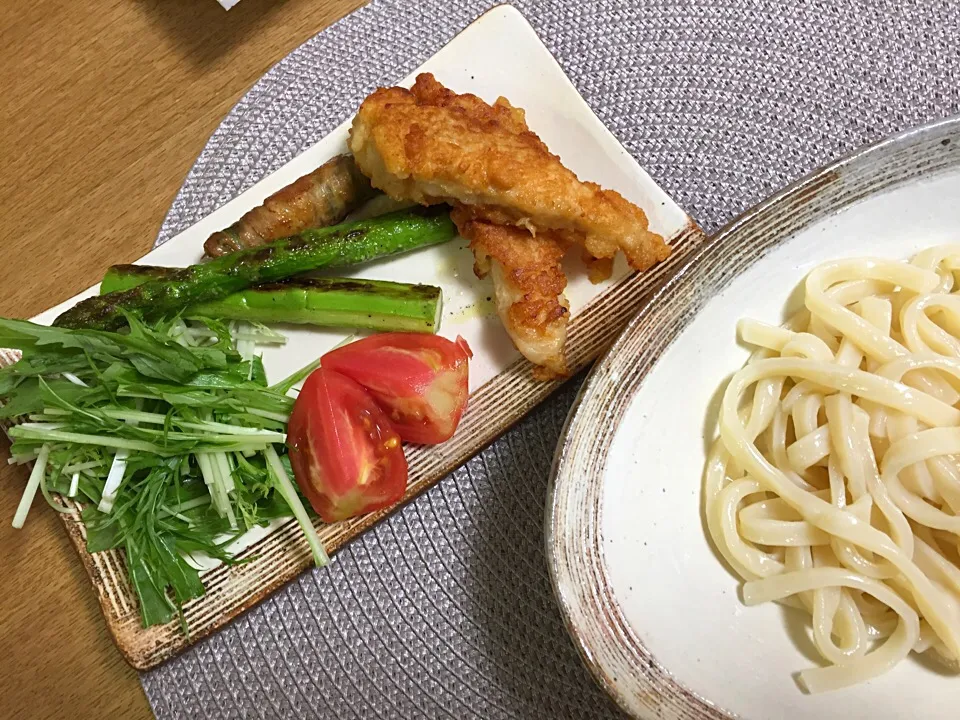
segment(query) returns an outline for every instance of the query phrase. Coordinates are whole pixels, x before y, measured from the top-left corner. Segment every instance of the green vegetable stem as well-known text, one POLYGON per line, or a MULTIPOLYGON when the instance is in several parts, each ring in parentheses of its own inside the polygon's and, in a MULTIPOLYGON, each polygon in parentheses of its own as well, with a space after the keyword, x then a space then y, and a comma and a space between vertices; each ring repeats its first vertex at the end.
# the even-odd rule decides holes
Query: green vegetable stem
MULTIPOLYGON (((187 308, 183 314, 190 318, 208 318, 265 323, 289 323, 388 331, 400 331, 433 333, 437 331, 442 308, 440 287, 344 278, 292 278, 276 283, 255 286, 223 298, 187 308)), ((171 279, 178 271, 173 268, 137 265, 118 265, 110 268, 101 283, 100 292, 105 294, 128 290, 149 281, 171 279)))
POLYGON ((323 268, 334 268, 361 263, 447 241, 457 234, 446 207, 438 206, 431 208, 419 208, 336 226, 308 230, 289 238, 222 256, 209 262, 180 269, 170 278, 151 280, 130 289, 87 299, 60 315, 53 324, 62 327, 113 330, 123 328, 129 313, 149 322, 176 315, 188 307, 221 299, 251 286, 279 281, 295 275, 323 268))

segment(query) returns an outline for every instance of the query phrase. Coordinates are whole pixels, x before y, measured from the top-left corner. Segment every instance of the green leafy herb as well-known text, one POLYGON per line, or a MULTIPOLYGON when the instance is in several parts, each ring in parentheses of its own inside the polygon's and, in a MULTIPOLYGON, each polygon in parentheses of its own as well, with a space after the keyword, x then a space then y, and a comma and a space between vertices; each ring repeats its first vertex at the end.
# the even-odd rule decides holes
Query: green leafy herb
POLYGON ((261 360, 248 351, 246 360, 235 348, 234 336, 280 342, 282 337, 264 328, 237 328, 215 320, 186 323, 179 317, 149 326, 129 315, 127 333, 40 326, 26 321, 0 319, 0 346, 20 349, 24 355, 18 363, 0 370, 0 417, 21 420, 10 430, 12 455, 19 461, 36 461, 13 524, 21 527, 38 489, 58 511, 73 512, 55 497, 72 497, 81 507, 90 553, 122 548, 145 626, 183 619, 183 604, 204 594, 197 558, 204 556, 228 563, 236 562, 226 547, 247 530, 280 517, 296 516, 307 536, 318 566, 328 560, 303 502, 289 476, 289 465, 284 450, 286 422, 292 408, 288 383, 269 388, 261 360))

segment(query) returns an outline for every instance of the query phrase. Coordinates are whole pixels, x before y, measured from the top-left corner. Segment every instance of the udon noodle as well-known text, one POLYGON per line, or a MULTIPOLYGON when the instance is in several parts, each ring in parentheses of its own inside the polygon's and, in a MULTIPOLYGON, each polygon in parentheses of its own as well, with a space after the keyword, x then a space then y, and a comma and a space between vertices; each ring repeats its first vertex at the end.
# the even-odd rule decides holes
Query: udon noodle
POLYGON ((738 328, 742 340, 758 349, 726 387, 719 416, 720 437, 710 453, 705 472, 705 514, 712 541, 732 569, 744 579, 743 598, 747 605, 776 600, 810 613, 813 639, 825 665, 799 672, 800 684, 813 693, 846 687, 883 674, 913 652, 932 652, 954 668, 960 656, 960 315, 960 244, 924 250, 909 263, 870 258, 835 261, 819 266, 805 279, 804 309, 781 327, 743 319, 738 328))

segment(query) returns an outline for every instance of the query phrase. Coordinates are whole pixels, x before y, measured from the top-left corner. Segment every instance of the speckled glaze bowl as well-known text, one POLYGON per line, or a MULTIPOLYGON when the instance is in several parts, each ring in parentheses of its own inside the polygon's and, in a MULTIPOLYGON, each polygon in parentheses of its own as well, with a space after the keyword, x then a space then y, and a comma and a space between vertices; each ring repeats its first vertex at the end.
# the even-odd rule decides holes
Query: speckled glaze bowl
POLYGON ((955 717, 960 703, 960 680, 912 658, 880 678, 855 688, 817 696, 802 695, 791 674, 817 662, 800 615, 772 604, 746 609, 738 596, 738 582, 717 559, 701 523, 701 487, 706 448, 714 436, 719 390, 749 355, 736 341, 735 322, 745 316, 779 324, 791 294, 810 268, 830 258, 870 255, 905 258, 925 247, 959 240, 960 224, 960 119, 950 119, 915 129, 863 149, 813 173, 745 213, 693 253, 666 284, 650 296, 609 351, 594 367, 571 411, 555 459, 547 509, 545 542, 552 582, 568 629, 590 671, 626 712, 640 718, 796 718, 955 717))

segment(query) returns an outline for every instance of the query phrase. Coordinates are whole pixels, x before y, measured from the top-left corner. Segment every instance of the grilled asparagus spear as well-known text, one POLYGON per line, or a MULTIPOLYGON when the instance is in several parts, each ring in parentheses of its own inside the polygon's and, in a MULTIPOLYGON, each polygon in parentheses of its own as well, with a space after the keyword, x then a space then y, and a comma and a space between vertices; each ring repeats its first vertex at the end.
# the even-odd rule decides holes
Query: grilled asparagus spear
POLYGON ((253 285, 276 282, 294 275, 322 268, 340 267, 359 263, 447 241, 457 234, 446 207, 435 208, 416 208, 357 222, 305 231, 289 238, 222 256, 209 262, 181 269, 168 279, 152 280, 130 289, 87 299, 60 315, 53 324, 63 327, 84 327, 113 330, 123 327, 126 321, 124 313, 132 313, 148 321, 175 314, 188 307, 220 299, 253 285))
MULTIPOLYGON (((424 332, 437 332, 441 308, 441 291, 439 287, 347 278, 292 278, 276 283, 255 286, 220 299, 187 308, 184 314, 188 317, 200 317, 268 323, 278 322, 391 331, 424 332)), ((138 265, 118 265, 110 268, 101 283, 100 294, 130 289, 151 280, 168 278, 176 272, 175 268, 138 265)))

